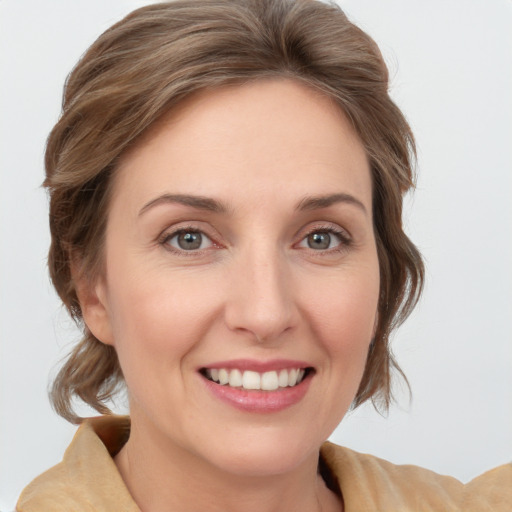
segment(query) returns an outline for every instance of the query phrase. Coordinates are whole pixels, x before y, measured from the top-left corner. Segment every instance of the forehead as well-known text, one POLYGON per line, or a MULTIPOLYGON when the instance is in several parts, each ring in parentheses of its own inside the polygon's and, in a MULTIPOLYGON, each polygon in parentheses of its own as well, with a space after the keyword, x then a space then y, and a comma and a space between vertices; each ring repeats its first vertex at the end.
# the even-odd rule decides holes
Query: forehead
POLYGON ((232 200, 235 189, 237 197, 250 192, 279 195, 280 199, 313 188, 312 193, 330 193, 335 189, 356 195, 364 202, 371 203, 371 181, 368 162, 363 146, 342 110, 332 99, 301 83, 287 79, 267 79, 241 85, 229 86, 194 94, 153 126, 139 142, 121 161, 116 178, 115 190, 123 195, 127 193, 138 203, 146 201, 159 192, 192 193, 208 196, 228 195, 232 200))

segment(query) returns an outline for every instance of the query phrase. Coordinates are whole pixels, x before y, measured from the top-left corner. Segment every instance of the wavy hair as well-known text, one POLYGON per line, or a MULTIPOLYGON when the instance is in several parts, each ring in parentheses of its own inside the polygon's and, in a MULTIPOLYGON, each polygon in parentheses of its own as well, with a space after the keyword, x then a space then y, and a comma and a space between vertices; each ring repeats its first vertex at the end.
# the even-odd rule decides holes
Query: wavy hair
POLYGON ((421 256, 404 232, 402 225, 402 202, 404 194, 414 186, 413 164, 415 155, 414 139, 406 119, 388 95, 388 71, 378 47, 369 36, 349 21, 338 5, 312 0, 178 0, 147 6, 134 11, 102 34, 85 53, 68 77, 65 85, 61 117, 49 135, 45 156, 46 177, 44 185, 49 190, 51 242, 48 261, 52 281, 64 305, 83 330, 83 338, 73 349, 54 380, 50 394, 55 411, 71 422, 81 422, 72 407, 73 398, 79 398, 101 413, 110 412, 106 404, 123 382, 122 372, 114 349, 95 338, 84 323, 72 273, 72 262, 78 260, 85 275, 92 280, 101 271, 104 242, 113 174, 120 157, 158 120, 182 100, 197 91, 271 77, 282 77, 299 81, 332 98, 346 114, 364 146, 370 163, 373 187, 373 218, 380 269, 380 291, 376 332, 369 350, 365 370, 353 406, 370 400, 386 409, 391 401, 391 369, 399 370, 388 345, 390 333, 410 314, 421 292, 424 274, 421 256))

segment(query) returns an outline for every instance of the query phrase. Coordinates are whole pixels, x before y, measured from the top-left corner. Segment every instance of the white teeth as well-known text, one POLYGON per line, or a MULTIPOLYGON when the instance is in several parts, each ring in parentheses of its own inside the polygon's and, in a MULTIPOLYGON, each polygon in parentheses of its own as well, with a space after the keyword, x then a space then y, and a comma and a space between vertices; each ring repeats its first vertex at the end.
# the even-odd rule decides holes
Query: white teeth
POLYGON ((300 383, 303 379, 305 375, 305 369, 301 368, 295 369, 283 369, 279 371, 271 371, 260 373, 248 370, 244 371, 237 369, 230 369, 221 368, 219 369, 206 369, 205 374, 209 379, 220 384, 250 390, 256 390, 273 391, 281 388, 292 387, 300 383))
POLYGON ((243 373, 242 384, 243 389, 251 389, 256 390, 261 389, 261 378, 259 373, 252 371, 246 371, 243 373))
POLYGON ((261 381, 261 389, 264 390, 270 391, 278 389, 279 385, 277 373, 276 371, 269 371, 271 372, 266 372, 262 374, 261 381))
POLYGON ((226 369, 220 369, 218 374, 219 382, 222 385, 224 385, 228 383, 229 381, 229 375, 226 369))
POLYGON ((237 369, 234 369, 230 371, 229 376, 229 383, 230 387, 241 387, 242 385, 242 375, 241 371, 237 369))
POLYGON ((287 387, 288 385, 288 371, 286 370, 281 370, 279 373, 278 381, 279 387, 287 387))

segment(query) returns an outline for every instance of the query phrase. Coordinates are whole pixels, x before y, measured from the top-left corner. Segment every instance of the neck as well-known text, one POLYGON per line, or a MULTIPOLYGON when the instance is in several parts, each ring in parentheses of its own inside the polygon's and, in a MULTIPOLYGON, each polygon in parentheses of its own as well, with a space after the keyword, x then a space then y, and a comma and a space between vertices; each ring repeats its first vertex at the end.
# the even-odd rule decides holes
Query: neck
POLYGON ((211 512, 273 512, 289 510, 296 512, 338 512, 343 509, 339 498, 327 488, 322 478, 318 473, 318 452, 314 453, 307 459, 291 470, 281 474, 245 475, 220 469, 193 453, 166 442, 159 442, 158 435, 139 435, 138 429, 133 429, 129 440, 116 457, 115 462, 132 496, 142 512, 166 512, 170 510, 179 510, 183 512, 196 512, 200 510, 211 512))

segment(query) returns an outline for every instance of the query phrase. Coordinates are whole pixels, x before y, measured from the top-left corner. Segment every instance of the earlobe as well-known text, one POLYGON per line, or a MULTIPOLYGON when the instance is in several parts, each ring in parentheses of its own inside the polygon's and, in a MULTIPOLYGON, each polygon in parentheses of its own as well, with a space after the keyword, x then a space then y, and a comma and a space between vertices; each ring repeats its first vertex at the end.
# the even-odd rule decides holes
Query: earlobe
POLYGON ((108 298, 104 276, 99 276, 93 281, 81 271, 77 271, 77 267, 72 264, 72 269, 73 279, 82 314, 83 320, 90 332, 100 341, 105 344, 114 345, 107 296, 108 298))

